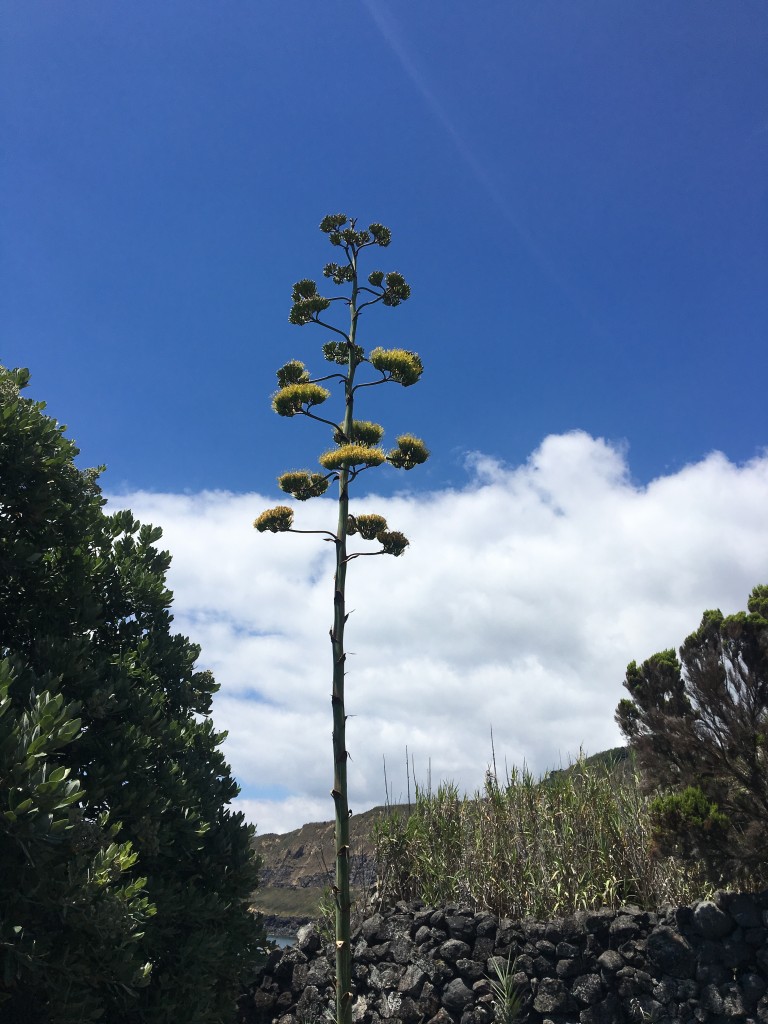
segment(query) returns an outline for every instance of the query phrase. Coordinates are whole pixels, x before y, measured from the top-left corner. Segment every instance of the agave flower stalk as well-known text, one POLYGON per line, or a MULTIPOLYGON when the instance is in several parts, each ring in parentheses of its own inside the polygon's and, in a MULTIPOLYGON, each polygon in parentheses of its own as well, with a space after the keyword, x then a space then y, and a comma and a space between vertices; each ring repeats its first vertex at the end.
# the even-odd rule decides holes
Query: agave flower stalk
POLYGON ((278 477, 279 488, 301 502, 324 493, 333 479, 339 484, 336 532, 295 530, 292 507, 281 505, 265 511, 253 523, 260 532, 312 532, 322 534, 335 545, 334 608, 332 629, 333 796, 335 811, 335 860, 336 1010, 337 1024, 351 1024, 353 993, 351 974, 349 808, 347 771, 345 680, 346 573, 349 562, 363 555, 388 554, 400 556, 409 544, 403 533, 389 530, 385 518, 376 514, 350 515, 350 485, 362 472, 384 464, 407 471, 426 461, 429 454, 422 440, 409 433, 398 436, 396 446, 387 453, 379 444, 384 432, 380 425, 354 418, 356 392, 361 388, 394 382, 407 388, 418 381, 424 368, 418 355, 410 350, 374 348, 368 357, 357 341, 359 315, 364 308, 378 303, 393 307, 408 299, 411 290, 400 273, 373 270, 363 284, 358 277, 358 254, 368 246, 388 247, 391 237, 389 229, 378 223, 358 232, 355 221, 340 213, 326 217, 319 227, 344 254, 346 262, 327 264, 322 273, 337 285, 350 287, 347 294, 330 298, 320 295, 315 282, 306 278, 294 284, 290 323, 297 324, 315 323, 334 333, 334 339, 322 345, 325 360, 343 369, 313 379, 301 361, 292 359, 277 371, 278 389, 271 402, 275 413, 288 418, 302 415, 331 427, 333 446, 317 458, 323 472, 296 469, 278 477), (316 412, 332 394, 323 384, 334 379, 343 385, 344 413, 340 424, 316 412), (348 304, 349 326, 346 330, 320 319, 335 301, 348 304), (350 536, 380 543, 377 551, 347 551, 350 536), (368 364, 375 375, 372 380, 355 381, 362 364, 368 364))

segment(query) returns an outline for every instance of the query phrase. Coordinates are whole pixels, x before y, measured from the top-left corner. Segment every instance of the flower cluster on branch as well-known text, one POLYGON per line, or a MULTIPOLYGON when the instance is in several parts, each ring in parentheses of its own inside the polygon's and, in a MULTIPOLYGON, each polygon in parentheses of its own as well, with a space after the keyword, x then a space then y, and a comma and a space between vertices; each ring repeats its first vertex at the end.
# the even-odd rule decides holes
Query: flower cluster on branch
POLYGON ((265 510, 255 519, 253 524, 257 531, 262 532, 268 531, 273 533, 282 532, 286 532, 291 529, 293 521, 293 510, 286 506, 279 506, 265 510))
POLYGON ((280 489, 301 501, 322 495, 327 489, 329 485, 328 477, 322 474, 305 471, 291 471, 281 475, 278 479, 278 485, 280 489))
POLYGON ((332 449, 323 453, 318 460, 323 468, 330 470, 336 470, 361 466, 366 466, 370 467, 382 464, 386 459, 385 452, 380 448, 357 443, 341 444, 337 449, 332 449))
POLYGON ((402 349, 392 349, 386 350, 378 346, 370 352, 369 359, 370 363, 390 380, 407 387, 417 383, 423 372, 423 365, 418 355, 414 352, 402 349))
POLYGON ((293 383, 281 388, 273 397, 272 404, 274 411, 283 417, 292 417, 326 401, 330 396, 330 391, 317 384, 306 382, 308 383, 293 383))

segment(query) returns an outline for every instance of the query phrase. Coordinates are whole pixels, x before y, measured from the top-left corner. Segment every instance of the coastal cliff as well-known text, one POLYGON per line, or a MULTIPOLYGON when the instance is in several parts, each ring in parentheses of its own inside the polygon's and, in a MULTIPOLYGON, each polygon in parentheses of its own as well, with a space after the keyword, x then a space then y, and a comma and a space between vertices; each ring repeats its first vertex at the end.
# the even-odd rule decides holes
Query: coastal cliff
MULTIPOLYGON (((283 834, 268 833, 255 839, 255 848, 262 860, 259 887, 253 898, 253 907, 263 914, 269 934, 290 936, 304 923, 317 917, 324 893, 333 881, 334 859, 334 821, 306 824, 291 832, 283 834)), ((351 873, 353 889, 360 891, 370 886, 376 879, 375 854, 372 833, 374 825, 388 810, 380 806, 350 818, 351 873)))

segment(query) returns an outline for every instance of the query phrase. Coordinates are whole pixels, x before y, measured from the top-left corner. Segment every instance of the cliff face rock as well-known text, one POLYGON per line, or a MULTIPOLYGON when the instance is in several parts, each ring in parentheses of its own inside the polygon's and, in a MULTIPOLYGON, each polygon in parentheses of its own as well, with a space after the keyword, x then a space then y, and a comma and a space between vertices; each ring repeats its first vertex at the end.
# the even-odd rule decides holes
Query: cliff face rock
MULTIPOLYGON (((436 909, 405 903, 367 918, 353 936, 354 1021, 358 1024, 382 1024, 385 1020, 412 1024, 491 1024, 497 1017, 491 984, 496 964, 509 965, 522 1002, 520 1021, 529 1024, 710 1024, 768 1024, 768 891, 755 895, 721 893, 692 907, 671 907, 655 913, 628 906, 615 911, 582 912, 562 920, 515 922, 453 905, 436 909)), ((314 924, 300 929, 296 946, 272 952, 253 987, 239 1000, 239 1024, 287 1024, 322 1019, 329 1009, 333 1019, 334 946, 324 946, 314 924)))
MULTIPOLYGON (((278 917, 288 922, 276 934, 294 932, 296 924, 316 916, 321 898, 326 888, 332 884, 335 862, 334 821, 306 824, 290 833, 256 836, 255 849, 263 860, 259 888, 254 897, 254 907, 266 915, 278 917)), ((375 854, 372 836, 373 825, 387 812, 383 806, 350 818, 351 882, 353 887, 360 890, 366 889, 376 880, 375 854)))
MULTIPOLYGON (((255 847, 263 861, 260 883, 265 887, 290 888, 323 888, 327 883, 335 862, 334 851, 334 822, 308 823, 288 834, 269 834, 256 838, 255 847)), ((374 811, 350 820, 350 831, 353 863, 358 874, 370 875, 373 863, 373 850, 370 834, 374 811)))

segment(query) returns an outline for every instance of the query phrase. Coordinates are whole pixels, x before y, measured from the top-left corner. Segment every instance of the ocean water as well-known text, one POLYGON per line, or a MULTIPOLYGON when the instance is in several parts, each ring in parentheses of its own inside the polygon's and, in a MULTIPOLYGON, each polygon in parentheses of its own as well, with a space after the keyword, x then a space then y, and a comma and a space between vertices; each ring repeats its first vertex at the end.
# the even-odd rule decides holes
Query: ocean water
POLYGON ((267 937, 268 941, 273 942, 282 949, 295 943, 295 936, 293 937, 278 936, 268 935, 267 937))

